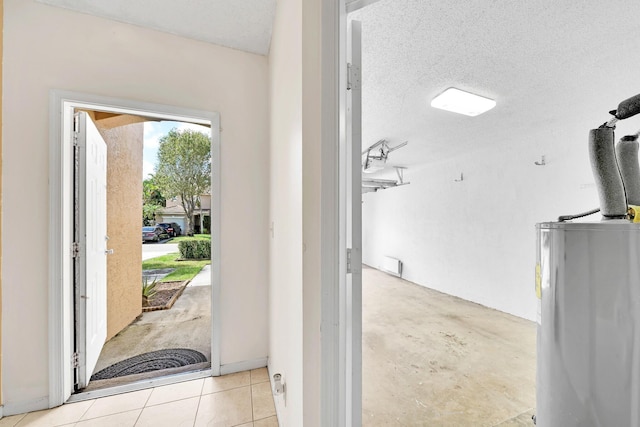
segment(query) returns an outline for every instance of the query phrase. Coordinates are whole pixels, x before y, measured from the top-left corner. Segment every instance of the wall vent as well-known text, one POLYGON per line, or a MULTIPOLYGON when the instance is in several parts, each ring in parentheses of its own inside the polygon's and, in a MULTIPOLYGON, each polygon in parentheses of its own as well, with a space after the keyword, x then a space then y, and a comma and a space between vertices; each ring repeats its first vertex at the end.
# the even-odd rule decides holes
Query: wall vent
POLYGON ((402 277, 402 261, 392 257, 384 256, 382 261, 381 270, 385 272, 398 277, 402 277))

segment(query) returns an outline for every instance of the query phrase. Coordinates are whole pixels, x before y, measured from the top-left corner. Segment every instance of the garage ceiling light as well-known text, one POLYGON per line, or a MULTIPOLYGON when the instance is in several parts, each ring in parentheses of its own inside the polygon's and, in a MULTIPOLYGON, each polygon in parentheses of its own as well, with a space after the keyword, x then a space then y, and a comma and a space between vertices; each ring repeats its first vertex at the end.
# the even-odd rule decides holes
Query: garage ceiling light
POLYGON ((485 112, 495 107, 497 101, 451 87, 446 90, 434 98, 431 102, 432 107, 470 116, 476 116, 485 112))

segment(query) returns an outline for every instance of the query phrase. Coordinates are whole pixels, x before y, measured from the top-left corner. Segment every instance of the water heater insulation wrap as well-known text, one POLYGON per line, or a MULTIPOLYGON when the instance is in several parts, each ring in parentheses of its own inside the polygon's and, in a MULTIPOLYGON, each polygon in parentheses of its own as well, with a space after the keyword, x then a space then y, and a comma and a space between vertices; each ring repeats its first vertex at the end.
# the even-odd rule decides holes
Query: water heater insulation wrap
POLYGON ((616 155, 620 172, 627 198, 628 204, 633 205, 640 205, 640 167, 638 155, 639 149, 638 136, 624 136, 615 146, 616 155))
POLYGON ((627 213, 627 201, 623 182, 619 170, 616 158, 614 136, 614 130, 610 128, 606 128, 590 129, 588 142, 589 150, 589 155, 600 204, 600 209, 603 216, 607 218, 623 218, 627 213))
POLYGON ((538 427, 639 427, 640 422, 640 226, 622 219, 598 223, 552 223, 538 224, 538 271, 539 301, 537 337, 537 404, 536 415, 538 427))

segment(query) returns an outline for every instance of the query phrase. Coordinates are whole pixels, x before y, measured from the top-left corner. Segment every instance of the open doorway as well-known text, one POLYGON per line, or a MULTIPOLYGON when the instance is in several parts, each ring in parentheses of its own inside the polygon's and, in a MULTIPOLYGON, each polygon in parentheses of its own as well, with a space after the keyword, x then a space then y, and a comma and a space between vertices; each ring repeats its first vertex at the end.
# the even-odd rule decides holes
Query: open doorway
MULTIPOLYGON (((352 327, 353 334, 362 333, 361 354, 361 362, 355 357, 346 381, 353 379, 353 399, 362 391, 362 412, 350 415, 351 425, 387 425, 395 423, 410 425, 497 425, 503 422, 531 421, 535 404, 535 326, 533 322, 504 313, 458 298, 435 291, 443 280, 432 273, 443 265, 450 271, 468 267, 465 247, 466 237, 451 234, 442 240, 457 238, 458 251, 445 258, 438 253, 443 246, 436 243, 437 229, 445 226, 468 227, 472 219, 456 220, 454 215, 440 215, 437 196, 443 193, 460 194, 468 176, 438 166, 438 170, 452 175, 446 181, 437 175, 428 183, 423 173, 417 174, 416 151, 389 152, 406 145, 428 147, 431 142, 411 132, 421 121, 407 124, 396 119, 396 115, 413 113, 417 106, 409 103, 414 94, 399 87, 412 79, 387 79, 408 62, 419 56, 396 52, 401 44, 387 42, 393 31, 405 23, 396 21, 381 31, 384 21, 401 9, 388 3, 382 13, 355 13, 347 19, 351 28, 359 28, 362 19, 363 65, 354 57, 353 32, 349 59, 347 109, 350 119, 347 135, 359 143, 362 129, 362 156, 351 162, 346 181, 362 181, 362 198, 355 200, 346 215, 362 233, 362 270, 351 264, 360 261, 360 255, 353 252, 360 242, 346 243, 352 252, 347 254, 348 276, 348 309, 362 312, 362 330, 352 327), (424 255, 415 251, 429 246, 434 254, 424 255), (359 115, 360 91, 362 95, 362 124, 359 115), (403 281, 403 260, 409 273, 403 281), (421 278, 415 271, 428 270, 421 278), (362 277, 361 289, 354 283, 362 277), (355 382, 360 372, 362 383, 355 382)), ((347 228, 348 237, 359 236, 355 231, 347 228)), ((480 270, 476 278, 487 274, 480 270)))
POLYGON ((60 208, 59 215, 51 220, 59 223, 52 239, 52 246, 60 249, 52 255, 51 266, 59 271, 60 285, 55 287, 52 303, 52 342, 52 402, 63 403, 76 391, 70 400, 79 400, 134 390, 156 385, 219 374, 219 326, 215 316, 219 290, 219 116, 215 113, 186 110, 168 106, 144 104, 80 94, 53 92, 52 97, 52 133, 59 135, 59 148, 52 157, 52 190, 60 208), (182 331, 175 330, 176 317, 150 312, 151 320, 145 320, 141 309, 143 289, 140 228, 142 220, 141 204, 142 158, 128 155, 125 135, 127 126, 162 120, 194 124, 211 129, 209 154, 211 170, 209 192, 211 197, 209 259, 198 266, 211 265, 199 275, 207 286, 194 286, 195 291, 184 293, 191 279, 180 290, 186 311, 177 310, 183 316, 198 318, 200 328, 182 324, 182 331), (96 214, 100 203, 93 200, 102 180, 107 194, 109 179, 86 179, 97 168, 87 161, 88 147, 75 143, 77 129, 86 140, 102 139, 105 159, 109 157, 108 148, 112 144, 112 192, 114 200, 104 202, 104 224, 115 224, 110 231, 90 228, 99 224, 102 213, 96 214), (170 368, 158 379, 158 371, 152 373, 141 371, 120 380, 112 378, 91 389, 91 376, 136 356, 142 348, 147 355, 158 351, 179 350, 174 359, 182 359, 187 365, 181 366, 162 360, 163 354, 150 363, 170 368), (132 188, 137 189, 137 206, 128 208, 122 197, 132 188), (108 268, 100 264, 121 251, 124 259, 108 268), (199 350, 191 349, 189 343, 177 337, 186 337, 199 344, 199 350), (132 237, 122 226, 123 222, 135 225, 132 237), (202 313, 192 313, 187 309, 195 306, 194 301, 200 303, 202 313), (119 346, 102 346, 106 338, 119 342, 119 346), (130 333, 131 325, 146 322, 146 326, 130 333), (136 158, 136 168, 127 168, 126 163, 131 161, 136 158), (87 252, 94 252, 98 261, 88 259, 87 252), (104 119, 112 120, 112 125, 96 124, 104 119), (102 274, 106 275, 101 286, 95 284, 102 274), (124 126, 114 125, 113 120, 125 120, 124 126), (95 242, 94 249, 86 241, 95 242))
POLYGON ((77 140, 76 207, 77 219, 75 240, 82 251, 75 261, 77 274, 75 282, 76 352, 78 356, 75 390, 83 393, 185 372, 195 372, 209 369, 211 362, 211 306, 210 233, 193 235, 195 211, 210 216, 211 148, 210 127, 197 124, 89 110, 76 111, 77 140), (94 146, 103 146, 102 155, 106 162, 102 185, 91 184, 85 186, 106 190, 102 209, 84 205, 100 197, 84 189, 85 177, 94 179, 100 169, 89 154, 94 146), (93 263, 106 261, 106 278, 103 290, 86 287, 101 282, 86 273, 99 269, 88 261, 87 254, 94 254, 93 263), (105 247, 97 251, 91 251, 88 243, 102 238, 89 239, 95 225, 106 225, 105 247), (142 224, 142 251, 138 236, 142 224), (200 253, 193 253, 192 247, 201 248, 200 253), (159 145, 163 145, 162 156, 158 155, 159 145), (138 178, 142 175, 142 192, 138 178), (83 245, 82 234, 87 236, 83 245), (87 299, 87 289, 92 296, 87 299))

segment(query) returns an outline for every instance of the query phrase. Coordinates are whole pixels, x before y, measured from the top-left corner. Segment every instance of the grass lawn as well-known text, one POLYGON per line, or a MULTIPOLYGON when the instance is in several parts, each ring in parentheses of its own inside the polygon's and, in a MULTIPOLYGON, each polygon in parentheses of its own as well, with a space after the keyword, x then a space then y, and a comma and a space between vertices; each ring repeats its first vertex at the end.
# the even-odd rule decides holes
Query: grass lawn
POLYGON ((161 279, 160 282, 181 281, 192 279, 204 266, 210 263, 210 260, 198 261, 176 261, 176 259, 180 257, 179 253, 172 253, 143 261, 142 266, 143 270, 161 269, 168 268, 175 268, 175 271, 161 279))
POLYGON ((180 236, 176 237, 171 240, 171 243, 179 243, 180 241, 193 240, 210 240, 211 237, 210 234, 196 234, 193 236, 180 236))

